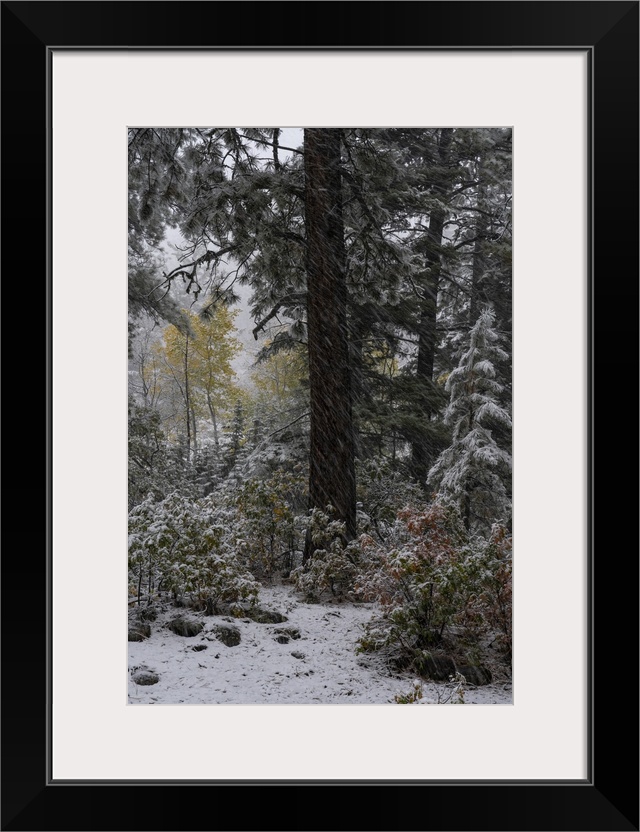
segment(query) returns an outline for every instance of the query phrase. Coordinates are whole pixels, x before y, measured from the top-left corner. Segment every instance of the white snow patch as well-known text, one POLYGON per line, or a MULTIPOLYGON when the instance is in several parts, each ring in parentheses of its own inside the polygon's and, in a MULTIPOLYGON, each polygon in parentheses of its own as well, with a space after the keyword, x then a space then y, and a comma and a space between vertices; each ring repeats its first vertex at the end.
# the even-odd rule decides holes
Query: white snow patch
MULTIPOLYGON (((144 642, 129 642, 129 704, 371 704, 392 703, 396 694, 409 692, 413 686, 413 675, 390 675, 381 656, 377 654, 356 654, 355 649, 364 626, 377 610, 374 604, 329 603, 310 604, 300 600, 290 586, 275 586, 261 589, 260 607, 286 615, 288 620, 281 624, 261 624, 245 619, 211 616, 170 608, 151 624, 152 636, 144 642), (164 622, 184 612, 185 616, 202 621, 206 627, 198 636, 191 638, 180 637, 163 627, 164 622), (214 636, 213 628, 221 623, 236 627, 241 631, 241 644, 228 648, 214 636), (138 686, 131 677, 142 668, 159 674, 159 683, 149 686, 138 686), (294 628, 300 631, 300 638, 281 644, 276 641, 277 629, 294 628), (195 652, 192 647, 206 644, 206 650, 195 652), (296 658, 293 653, 304 654, 304 658, 296 658)), ((511 684, 500 683, 477 688, 467 688, 464 694, 465 704, 511 704, 511 684)), ((416 704, 434 704, 446 698, 452 686, 423 682, 423 699, 416 704)))

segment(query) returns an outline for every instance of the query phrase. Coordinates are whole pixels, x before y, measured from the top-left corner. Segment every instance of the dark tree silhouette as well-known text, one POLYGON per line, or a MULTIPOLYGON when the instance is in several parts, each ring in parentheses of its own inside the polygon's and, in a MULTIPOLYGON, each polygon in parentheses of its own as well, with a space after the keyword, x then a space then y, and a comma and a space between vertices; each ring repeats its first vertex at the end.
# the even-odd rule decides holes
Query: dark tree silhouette
MULTIPOLYGON (((310 508, 325 509, 329 503, 335 510, 335 518, 345 523, 346 539, 354 538, 356 529, 356 503, 352 398, 347 319, 347 291, 345 271, 345 254, 340 163, 341 139, 338 129, 304 129, 305 221, 307 252, 307 310, 310 400, 310 508)), ((308 540, 305 555, 307 560, 312 552, 312 544, 308 540)))

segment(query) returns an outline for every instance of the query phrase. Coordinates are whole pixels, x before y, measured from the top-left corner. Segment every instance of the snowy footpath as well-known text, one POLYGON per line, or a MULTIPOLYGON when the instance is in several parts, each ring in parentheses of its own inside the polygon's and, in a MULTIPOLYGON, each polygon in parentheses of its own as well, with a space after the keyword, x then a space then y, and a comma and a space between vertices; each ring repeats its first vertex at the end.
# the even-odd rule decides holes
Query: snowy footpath
MULTIPOLYGON (((356 644, 376 608, 371 604, 309 604, 299 600, 292 588, 280 586, 261 589, 260 608, 281 613, 287 620, 281 623, 258 623, 252 620, 200 614, 168 606, 151 625, 151 636, 142 642, 129 642, 129 704, 370 704, 393 703, 395 694, 407 694, 413 687, 413 676, 391 676, 379 654, 356 654, 356 644), (188 619, 204 624, 204 629, 194 637, 178 636, 164 625, 182 613, 188 619), (218 627, 239 631, 240 643, 228 647, 215 636, 218 627), (133 680, 146 672, 159 677, 156 684, 139 685, 133 680)), ((500 682, 477 688, 467 686, 464 690, 464 704, 512 704, 511 683, 500 682)), ((417 704, 436 704, 450 698, 452 686, 423 682, 423 697, 417 704)))

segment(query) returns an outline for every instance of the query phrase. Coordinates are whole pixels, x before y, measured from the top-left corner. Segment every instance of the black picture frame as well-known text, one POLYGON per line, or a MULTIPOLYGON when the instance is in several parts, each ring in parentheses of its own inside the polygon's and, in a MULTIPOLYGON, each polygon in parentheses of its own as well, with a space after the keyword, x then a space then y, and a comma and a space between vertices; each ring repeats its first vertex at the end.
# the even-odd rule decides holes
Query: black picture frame
MULTIPOLYGON (((50 303, 35 313, 33 302, 51 292, 48 139, 50 131, 49 61, 53 48, 208 48, 499 49, 583 49, 589 51, 591 80, 589 323, 589 577, 590 613, 589 772, 585 782, 537 781, 393 781, 252 781, 217 784, 198 782, 57 782, 49 780, 50 635, 49 618, 51 460, 49 443, 39 449, 46 463, 47 521, 43 537, 6 547, 2 565, 3 626, 2 631, 2 830, 244 829, 638 830, 638 555, 637 538, 626 533, 637 513, 636 492, 621 479, 623 464, 637 449, 637 396, 628 395, 637 377, 638 244, 638 2, 574 2, 6 2, 2 2, 3 214, 3 272, 22 316, 27 309, 44 338, 48 438, 50 430, 51 352, 50 303)), ((39 409, 29 436, 30 449, 43 433, 39 409)), ((30 493, 27 505, 31 515, 45 506, 30 493)), ((24 438, 27 417, 13 427, 24 438)), ((562 697, 562 680, 551 680, 562 697)), ((32 515, 21 524, 32 529, 32 515)))

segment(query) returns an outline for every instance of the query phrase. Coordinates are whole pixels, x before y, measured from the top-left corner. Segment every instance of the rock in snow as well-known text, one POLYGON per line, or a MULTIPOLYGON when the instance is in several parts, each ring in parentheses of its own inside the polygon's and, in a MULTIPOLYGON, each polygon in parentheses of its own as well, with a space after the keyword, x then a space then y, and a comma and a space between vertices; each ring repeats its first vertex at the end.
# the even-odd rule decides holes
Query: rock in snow
POLYGON ((156 684, 159 682, 159 676, 152 672, 143 670, 136 673, 133 677, 134 682, 138 685, 143 686, 148 686, 156 684))
POLYGON ((202 631, 204 627, 203 623, 197 621, 186 619, 181 616, 170 621, 167 626, 173 632, 178 635, 185 637, 193 637, 197 635, 202 631))
POLYGON ((224 625, 217 625, 213 631, 217 639, 228 647, 231 647, 239 645, 241 641, 241 635, 240 631, 237 627, 224 625))
POLYGON ((491 683, 492 679, 491 671, 485 665, 457 665, 456 668, 458 673, 465 677, 465 681, 470 685, 483 686, 491 683))
POLYGON ((151 631, 149 624, 138 622, 130 623, 128 633, 128 642, 140 642, 150 637, 151 631))
POLYGON ((244 611, 246 617, 257 623, 272 624, 282 623, 288 620, 286 616, 280 613, 258 607, 250 607, 244 611))

